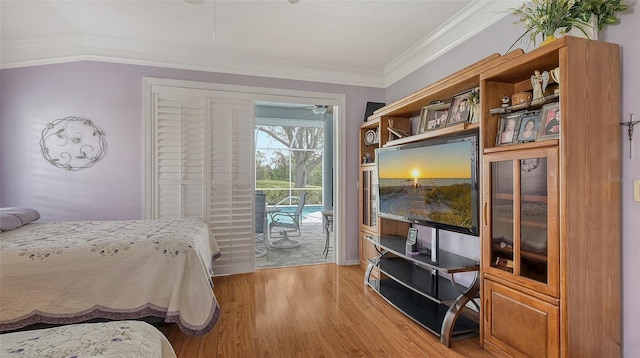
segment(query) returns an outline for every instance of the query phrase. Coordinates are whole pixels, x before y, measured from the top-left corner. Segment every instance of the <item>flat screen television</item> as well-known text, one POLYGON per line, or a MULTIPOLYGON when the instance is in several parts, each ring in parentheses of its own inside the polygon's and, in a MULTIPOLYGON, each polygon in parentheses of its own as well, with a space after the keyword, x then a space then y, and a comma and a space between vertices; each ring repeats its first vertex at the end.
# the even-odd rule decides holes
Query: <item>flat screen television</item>
POLYGON ((478 236, 478 134, 474 133, 427 140, 399 146, 379 148, 376 152, 378 183, 378 212, 380 217, 393 219, 478 236))

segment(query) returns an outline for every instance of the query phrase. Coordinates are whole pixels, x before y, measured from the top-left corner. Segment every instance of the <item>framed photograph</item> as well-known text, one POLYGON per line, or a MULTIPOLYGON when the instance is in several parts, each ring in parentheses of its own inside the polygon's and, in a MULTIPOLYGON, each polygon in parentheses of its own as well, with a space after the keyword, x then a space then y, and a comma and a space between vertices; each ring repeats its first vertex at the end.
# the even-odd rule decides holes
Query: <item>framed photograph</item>
POLYGON ((469 90, 455 96, 454 96, 449 110, 450 114, 448 119, 447 126, 456 125, 456 124, 468 122, 470 117, 470 103, 471 95, 473 90, 469 90))
POLYGON ((541 110, 541 124, 538 135, 537 139, 539 140, 554 139, 559 137, 560 128, 561 114, 559 103, 555 102, 543 106, 541 110))
POLYGON ((498 123, 498 129, 496 139, 496 146, 507 145, 517 143, 517 134, 520 123, 521 113, 513 113, 500 116, 498 123))
POLYGON ((421 111, 421 118, 419 130, 419 133, 421 133, 445 127, 448 119, 449 109, 450 103, 446 103, 442 103, 434 104, 429 106, 423 107, 421 111))
POLYGON ((409 228, 409 230, 406 243, 406 253, 410 255, 418 255, 419 251, 417 239, 417 229, 415 228, 409 228))
POLYGON ((418 232, 416 228, 409 228, 408 232, 407 243, 412 245, 417 243, 417 233, 418 232))
POLYGON ((534 142, 538 136, 540 125, 540 110, 537 111, 527 112, 522 115, 520 122, 517 139, 517 143, 534 142))

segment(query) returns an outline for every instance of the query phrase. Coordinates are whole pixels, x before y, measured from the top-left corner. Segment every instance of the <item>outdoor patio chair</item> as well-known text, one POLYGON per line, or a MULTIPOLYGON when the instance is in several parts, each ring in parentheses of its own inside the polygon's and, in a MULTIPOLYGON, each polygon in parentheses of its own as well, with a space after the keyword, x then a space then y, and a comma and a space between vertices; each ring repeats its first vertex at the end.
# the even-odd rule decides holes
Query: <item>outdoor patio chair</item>
POLYGON ((294 212, 293 213, 281 211, 276 211, 271 214, 271 221, 269 224, 269 238, 280 238, 277 240, 268 242, 269 247, 284 248, 291 248, 300 246, 300 241, 290 239, 288 234, 292 233, 295 238, 301 236, 301 232, 302 212, 305 205, 306 196, 307 192, 301 192, 300 196, 290 196, 278 202, 275 206, 277 208, 279 204, 290 201, 288 199, 298 200, 298 203, 294 212), (278 234, 274 235, 274 230, 278 234))

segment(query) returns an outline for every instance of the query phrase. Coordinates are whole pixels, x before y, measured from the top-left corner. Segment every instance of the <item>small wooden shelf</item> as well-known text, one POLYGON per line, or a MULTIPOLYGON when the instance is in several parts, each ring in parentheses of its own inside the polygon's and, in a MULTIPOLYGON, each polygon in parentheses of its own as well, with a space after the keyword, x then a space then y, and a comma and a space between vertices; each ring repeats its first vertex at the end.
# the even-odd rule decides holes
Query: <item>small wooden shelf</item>
POLYGON ((557 147, 559 143, 559 139, 552 139, 541 141, 531 142, 516 144, 500 146, 490 147, 486 147, 483 152, 484 154, 504 152, 510 152, 515 150, 528 149, 540 148, 551 147, 557 147))
POLYGON ((393 146, 415 142, 451 134, 463 133, 468 131, 477 130, 479 127, 479 123, 462 123, 456 125, 414 135, 407 137, 394 140, 388 142, 383 146, 393 146))
MULTIPOLYGON (((525 220, 521 220, 520 222, 521 226, 527 226, 545 228, 547 227, 547 223, 546 221, 542 222, 537 221, 525 220)), ((513 220, 512 218, 502 217, 498 217, 494 216, 494 220, 500 221, 501 222, 513 224, 513 220)))
POLYGON ((552 94, 543 97, 542 102, 535 105, 533 105, 531 101, 510 106, 490 109, 489 113, 492 115, 501 114, 513 113, 521 111, 527 111, 531 110, 540 109, 543 105, 548 103, 557 102, 559 95, 557 94, 552 94))
MULTIPOLYGON (((548 260, 547 256, 542 254, 537 253, 524 250, 520 250, 520 254, 522 257, 546 263, 548 260)), ((509 247, 502 247, 498 244, 492 244, 492 250, 499 252, 510 254, 512 257, 513 255, 513 249, 509 247)))
MULTIPOLYGON (((523 202, 537 202, 546 203, 548 198, 547 196, 535 195, 521 195, 521 199, 519 199, 523 202)), ((493 196, 495 199, 508 200, 513 201, 514 199, 513 194, 507 193, 494 193, 493 196)))

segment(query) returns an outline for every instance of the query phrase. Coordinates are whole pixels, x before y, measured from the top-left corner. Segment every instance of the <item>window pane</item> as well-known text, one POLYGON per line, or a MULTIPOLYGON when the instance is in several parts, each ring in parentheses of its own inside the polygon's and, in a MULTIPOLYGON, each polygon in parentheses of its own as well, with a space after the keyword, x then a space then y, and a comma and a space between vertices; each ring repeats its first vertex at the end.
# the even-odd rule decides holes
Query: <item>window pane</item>
MULTIPOLYGON (((317 126, 313 127, 256 124, 256 189, 265 191, 267 195, 267 205, 275 205, 289 196, 298 196, 302 190, 307 191, 306 204, 322 205, 323 201, 323 158, 324 132, 322 127, 318 127, 317 123, 309 123, 317 126)), ((280 205, 292 205, 289 199, 280 205)))

